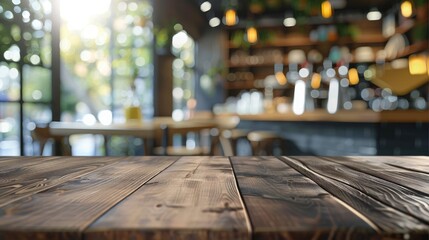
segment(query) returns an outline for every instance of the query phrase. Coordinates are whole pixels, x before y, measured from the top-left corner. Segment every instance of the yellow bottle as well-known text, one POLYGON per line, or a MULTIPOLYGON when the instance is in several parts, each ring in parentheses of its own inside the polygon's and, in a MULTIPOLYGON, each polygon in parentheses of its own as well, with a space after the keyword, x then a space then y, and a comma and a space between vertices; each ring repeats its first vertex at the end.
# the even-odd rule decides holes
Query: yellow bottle
POLYGON ((140 121, 142 120, 141 107, 140 102, 137 95, 135 91, 135 87, 133 84, 129 93, 127 97, 128 99, 126 102, 124 109, 125 118, 126 122, 135 122, 140 121))

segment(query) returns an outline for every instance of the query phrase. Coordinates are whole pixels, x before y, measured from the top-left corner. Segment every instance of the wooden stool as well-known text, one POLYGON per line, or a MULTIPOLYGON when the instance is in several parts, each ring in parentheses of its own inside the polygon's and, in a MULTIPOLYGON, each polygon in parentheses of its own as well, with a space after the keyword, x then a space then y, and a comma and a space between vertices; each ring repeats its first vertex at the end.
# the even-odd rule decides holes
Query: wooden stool
MULTIPOLYGON (((262 155, 273 155, 274 153, 275 146, 278 145, 283 148, 284 143, 284 139, 282 137, 275 133, 270 131, 253 131, 249 133, 248 133, 247 137, 252 147, 252 154, 261 156, 262 155)), ((282 148, 282 154, 284 154, 284 150, 282 148)))

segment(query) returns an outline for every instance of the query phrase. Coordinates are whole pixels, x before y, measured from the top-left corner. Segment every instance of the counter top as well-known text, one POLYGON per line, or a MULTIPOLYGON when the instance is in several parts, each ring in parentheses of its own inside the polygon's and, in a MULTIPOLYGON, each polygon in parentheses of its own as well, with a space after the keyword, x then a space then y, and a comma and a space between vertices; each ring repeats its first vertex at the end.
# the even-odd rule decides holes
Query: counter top
POLYGON ((206 156, 184 157, 0 157, 0 239, 55 239, 59 240, 134 239, 244 239, 429 239, 429 157, 321 157, 311 156, 289 157, 210 157, 206 156))
MULTIPOLYGON (((292 112, 286 113, 272 113, 254 114, 238 115, 240 120, 261 121, 290 121, 319 122, 336 122, 367 123, 404 123, 429 122, 429 110, 420 111, 416 110, 400 110, 376 112, 369 110, 341 110, 334 114, 330 114, 324 110, 314 110, 316 111, 306 112, 301 115, 296 115, 292 112)), ((222 117, 222 114, 217 116, 222 117)))

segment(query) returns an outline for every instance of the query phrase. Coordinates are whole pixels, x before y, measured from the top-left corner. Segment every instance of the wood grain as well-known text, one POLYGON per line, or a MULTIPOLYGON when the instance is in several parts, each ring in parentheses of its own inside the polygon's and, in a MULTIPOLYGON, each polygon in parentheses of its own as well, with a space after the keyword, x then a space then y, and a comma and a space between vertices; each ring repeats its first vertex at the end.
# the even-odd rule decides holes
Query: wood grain
POLYGON ((182 158, 143 186, 131 196, 126 199, 111 210, 89 227, 85 233, 85 239, 91 240, 96 239, 213 239, 250 239, 250 227, 237 189, 231 166, 228 159, 224 157, 182 157, 182 158))
POLYGON ((413 158, 397 157, 391 158, 383 156, 379 156, 375 157, 334 157, 336 158, 327 157, 324 159, 339 163, 355 170, 361 171, 385 180, 396 183, 404 187, 418 191, 425 194, 429 194, 429 175, 421 171, 413 170, 416 169, 423 169, 428 163, 421 160, 421 159, 413 161, 413 158))
POLYGON ((254 229, 254 239, 366 239, 378 235, 372 227, 341 204, 327 192, 312 181, 287 165, 273 157, 232 157, 231 159, 241 192, 254 229))
POLYGON ((86 227, 108 210, 140 187, 147 181, 174 162, 178 158, 166 157, 162 158, 150 157, 127 157, 120 160, 83 176, 79 177, 57 186, 19 200, 0 208, 0 239, 31 239, 27 236, 37 236, 33 239, 76 239, 86 227))
MULTIPOLYGON (((396 157, 390 156, 382 156, 378 157, 372 157, 368 158, 365 162, 372 165, 378 164, 380 162, 384 164, 383 166, 388 165, 403 169, 412 174, 416 173, 424 173, 426 177, 424 180, 425 182, 429 182, 429 157, 421 156, 419 157, 415 156, 407 157, 399 156, 401 157, 394 156, 396 157)), ((356 157, 355 160, 360 158, 356 157)))
POLYGON ((429 195, 425 195, 392 182, 384 180, 372 175, 352 169, 338 163, 325 160, 319 157, 304 156, 297 158, 294 158, 298 160, 308 168, 317 173, 333 180, 339 181, 354 188, 379 201, 389 206, 414 217, 426 223, 429 223, 429 195))
POLYGON ((353 187, 343 183, 343 182, 326 177, 312 170, 300 161, 299 162, 300 157, 280 157, 283 161, 304 175, 310 178, 319 185, 364 216, 380 228, 382 232, 380 233, 383 237, 392 236, 401 237, 402 234, 410 234, 423 239, 428 237, 428 226, 417 219, 399 211, 369 196, 353 187))
POLYGON ((90 158, 86 157, 27 157, 19 159, 21 160, 15 161, 3 165, 0 171, 0 207, 17 200, 24 198, 41 191, 45 190, 79 176, 86 174, 115 161, 115 158, 106 158, 94 157, 90 158))

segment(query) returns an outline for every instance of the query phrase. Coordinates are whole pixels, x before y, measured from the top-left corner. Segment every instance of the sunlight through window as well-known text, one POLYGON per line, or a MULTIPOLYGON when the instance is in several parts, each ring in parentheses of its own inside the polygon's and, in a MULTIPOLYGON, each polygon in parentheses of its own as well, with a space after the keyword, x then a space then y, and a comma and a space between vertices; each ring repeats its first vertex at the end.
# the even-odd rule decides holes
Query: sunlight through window
POLYGON ((89 1, 85 0, 61 0, 61 16, 64 21, 73 29, 81 29, 90 22, 91 19, 108 11, 110 6, 111 0, 93 0, 89 1))

